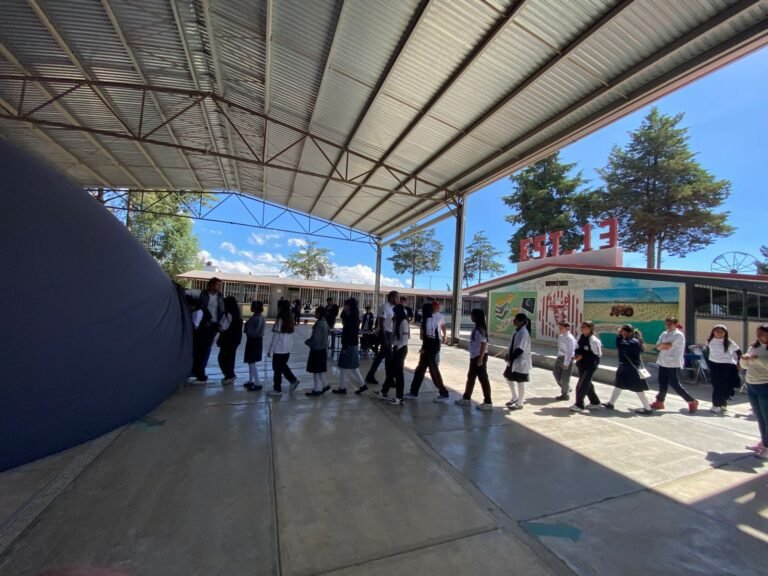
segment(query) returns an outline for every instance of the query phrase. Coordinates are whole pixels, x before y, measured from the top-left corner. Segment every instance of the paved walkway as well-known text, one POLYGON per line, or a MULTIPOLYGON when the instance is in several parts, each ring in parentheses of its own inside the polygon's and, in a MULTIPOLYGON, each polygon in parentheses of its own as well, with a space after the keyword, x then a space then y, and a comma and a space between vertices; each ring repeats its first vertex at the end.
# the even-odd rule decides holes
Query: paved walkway
MULTIPOLYGON (((299 393, 274 401, 236 386, 184 386, 148 418, 67 452, 0 474, 0 576, 69 574, 151 576, 226 575, 454 575, 471 574, 568 575, 764 574, 768 535, 768 464, 749 455, 743 445, 756 441, 757 427, 741 395, 726 416, 710 415, 705 401, 699 414, 688 415, 680 398, 670 397, 666 411, 647 418, 630 413, 637 400, 626 393, 615 413, 571 414, 564 403, 551 399, 558 393, 549 373, 534 369, 527 408, 511 414, 500 408, 511 396, 501 377, 503 360, 490 360, 495 410, 489 413, 432 402, 434 390, 428 382, 419 400, 400 408, 355 395, 308 398, 299 393)), ((447 384, 456 392, 462 389, 468 359, 464 349, 446 348, 440 364, 447 384)), ((300 335, 290 366, 302 374, 306 356, 300 335)), ((598 393, 606 400, 611 387, 598 384, 598 393)), ((413 368, 417 354, 414 346, 406 364, 413 368)), ((704 400, 709 391, 700 386, 693 393, 704 400)), ((303 388, 311 379, 301 374, 303 388)))

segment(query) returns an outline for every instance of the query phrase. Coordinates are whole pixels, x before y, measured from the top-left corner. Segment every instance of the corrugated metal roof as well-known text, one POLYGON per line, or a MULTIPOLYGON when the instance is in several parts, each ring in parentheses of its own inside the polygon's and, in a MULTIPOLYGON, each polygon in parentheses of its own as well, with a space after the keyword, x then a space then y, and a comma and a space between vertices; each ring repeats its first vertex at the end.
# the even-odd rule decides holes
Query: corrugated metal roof
POLYGON ((444 195, 469 193, 698 76, 768 42, 768 0, 484 0, 406 0, 388 3, 375 0, 92 0, 5 0, 0 7, 0 76, 0 135, 45 157, 82 185, 161 189, 239 189, 244 192, 378 235, 386 235, 441 208, 444 195), (89 81, 79 87, 53 78, 89 81), (427 181, 418 183, 414 197, 414 175, 427 181), (30 115, 18 122, 19 110, 30 115))

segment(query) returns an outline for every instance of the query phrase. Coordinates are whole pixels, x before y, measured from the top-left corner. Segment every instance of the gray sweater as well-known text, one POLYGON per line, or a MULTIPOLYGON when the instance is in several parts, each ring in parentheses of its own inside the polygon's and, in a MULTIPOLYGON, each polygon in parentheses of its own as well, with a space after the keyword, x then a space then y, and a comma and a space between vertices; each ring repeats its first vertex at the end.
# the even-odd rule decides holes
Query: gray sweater
POLYGON ((309 346, 310 350, 326 350, 328 346, 329 326, 325 319, 323 318, 317 320, 313 326, 311 336, 304 343, 309 346))

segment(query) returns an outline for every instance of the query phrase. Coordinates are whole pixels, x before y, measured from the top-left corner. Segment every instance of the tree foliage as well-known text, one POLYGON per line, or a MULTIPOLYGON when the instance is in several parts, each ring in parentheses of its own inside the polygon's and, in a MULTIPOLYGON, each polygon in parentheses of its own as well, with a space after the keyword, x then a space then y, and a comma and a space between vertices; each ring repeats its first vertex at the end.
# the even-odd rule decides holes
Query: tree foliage
POLYGON ((497 250, 482 230, 474 234, 472 242, 465 248, 464 269, 463 277, 466 285, 477 278, 478 283, 483 282, 483 274, 485 271, 487 277, 491 277, 502 274, 505 269, 503 265, 498 259, 503 253, 497 250))
POLYGON ((730 235, 735 229, 727 224, 728 212, 716 211, 730 195, 730 183, 726 180, 717 180, 695 160, 695 155, 689 148, 687 128, 677 127, 684 115, 664 115, 654 106, 636 131, 630 132, 630 141, 625 148, 614 147, 605 168, 598 171, 605 183, 605 193, 601 199, 603 216, 617 218, 619 222, 619 244, 630 252, 646 252, 647 268, 660 268, 664 252, 680 257, 708 246, 717 238, 730 235))
POLYGON ((411 273, 411 289, 415 284, 415 277, 420 274, 439 270, 443 244, 434 238, 434 228, 418 232, 390 246, 394 254, 388 258, 393 264, 394 271, 398 274, 411 273))
POLYGON ((333 277, 334 269, 332 262, 330 260, 330 250, 318 246, 316 241, 308 241, 306 246, 299 248, 290 254, 287 259, 283 264, 282 271, 287 272, 290 277, 308 280, 314 280, 324 277, 333 277))
POLYGON ((761 255, 764 259, 764 262, 758 262, 758 274, 768 274, 768 246, 761 246, 760 251, 761 255))
MULTIPOLYGON (((132 195, 120 194, 109 191, 100 191, 96 199, 110 208, 117 218, 125 223, 131 232, 155 259, 171 278, 175 279, 177 275, 194 268, 197 263, 199 247, 197 235, 193 231, 193 222, 182 215, 186 212, 185 200, 192 201, 183 194, 170 194, 166 192, 146 192, 141 194, 140 200, 132 195)), ((203 201, 208 203, 209 197, 204 196, 203 201)))
MULTIPOLYGON (((584 241, 581 226, 593 216, 596 202, 594 192, 584 188, 587 183, 580 171, 572 175, 576 163, 562 163, 558 152, 525 168, 510 177, 513 185, 513 193, 502 198, 506 205, 514 210, 513 214, 507 216, 506 221, 518 227, 508 241, 510 249, 510 260, 517 263, 520 259, 520 240, 553 231, 564 231, 559 245, 563 251, 577 248, 584 241)), ((547 241, 547 248, 551 255, 552 246, 547 241)))

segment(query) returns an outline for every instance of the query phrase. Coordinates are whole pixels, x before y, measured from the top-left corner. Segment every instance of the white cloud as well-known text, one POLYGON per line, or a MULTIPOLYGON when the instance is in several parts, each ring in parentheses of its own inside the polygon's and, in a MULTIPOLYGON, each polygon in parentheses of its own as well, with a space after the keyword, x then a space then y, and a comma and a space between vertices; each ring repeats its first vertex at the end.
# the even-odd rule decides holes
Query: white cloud
POLYGON ((231 253, 231 254, 235 254, 237 253, 237 249, 234 244, 233 244, 229 242, 222 242, 220 246, 221 249, 231 253))
POLYGON ((263 263, 276 264, 284 262, 286 259, 282 254, 276 253, 270 253, 266 252, 262 253, 256 253, 252 251, 241 251, 238 253, 252 261, 263 263))
POLYGON ((203 250, 198 253, 198 257, 203 260, 209 261, 222 272, 229 273, 276 276, 280 274, 280 266, 276 266, 271 264, 258 262, 248 262, 241 260, 231 260, 212 258, 208 251, 203 250))
POLYGON ((308 246, 308 241, 300 238, 289 238, 287 243, 289 247, 291 247, 304 248, 308 246))
POLYGON ((270 232, 264 233, 251 233, 247 240, 249 244, 261 246, 265 245, 268 241, 277 239, 282 237, 282 235, 278 233, 270 232))
POLYGON ((209 233, 215 235, 222 235, 222 231, 221 230, 213 229, 208 229, 209 233))
MULTIPOLYGON (((369 266, 359 264, 354 266, 335 266, 333 279, 340 282, 345 282, 355 284, 375 285, 375 271, 369 266)), ((381 281, 382 285, 394 287, 406 287, 399 279, 382 276, 381 281)))

